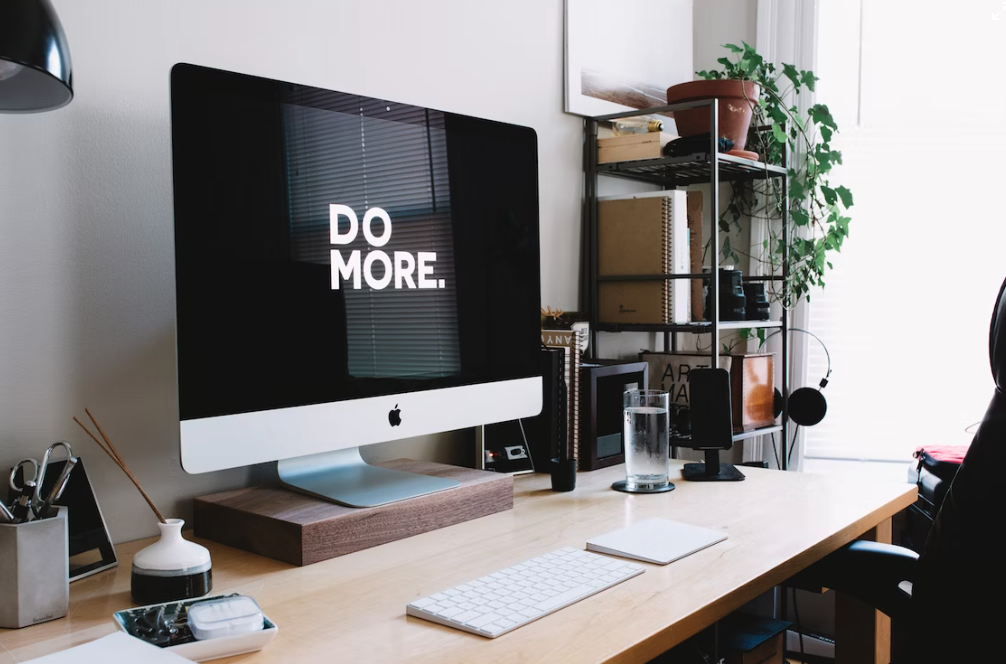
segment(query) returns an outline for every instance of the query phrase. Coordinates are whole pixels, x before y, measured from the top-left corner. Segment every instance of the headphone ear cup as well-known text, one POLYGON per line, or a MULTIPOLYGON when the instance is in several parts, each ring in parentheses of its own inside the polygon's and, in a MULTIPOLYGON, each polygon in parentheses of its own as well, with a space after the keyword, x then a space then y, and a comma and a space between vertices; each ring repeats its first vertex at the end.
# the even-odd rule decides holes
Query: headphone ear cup
POLYGON ((781 393, 778 388, 774 388, 773 393, 773 410, 774 418, 778 418, 781 414, 783 409, 783 398, 781 393))
POLYGON ((820 390, 808 387, 795 390, 789 397, 789 416, 796 423, 802 426, 812 426, 822 422, 827 412, 827 401, 820 390))

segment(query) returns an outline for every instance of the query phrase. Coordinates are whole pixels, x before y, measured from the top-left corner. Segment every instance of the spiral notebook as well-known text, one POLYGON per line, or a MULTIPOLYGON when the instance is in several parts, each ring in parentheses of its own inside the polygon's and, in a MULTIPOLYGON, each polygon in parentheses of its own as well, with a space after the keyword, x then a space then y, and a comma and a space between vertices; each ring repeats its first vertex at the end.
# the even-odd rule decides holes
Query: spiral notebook
POLYGON ((663 565, 673 562, 727 539, 727 534, 718 531, 658 518, 651 518, 639 522, 631 526, 610 532, 588 540, 586 546, 587 550, 663 565))
MULTIPOLYGON (((684 274, 690 271, 686 191, 660 191, 599 198, 598 217, 598 276, 684 274)), ((691 303, 691 282, 686 279, 602 282, 598 286, 598 311, 600 323, 664 324, 689 322, 691 303)))

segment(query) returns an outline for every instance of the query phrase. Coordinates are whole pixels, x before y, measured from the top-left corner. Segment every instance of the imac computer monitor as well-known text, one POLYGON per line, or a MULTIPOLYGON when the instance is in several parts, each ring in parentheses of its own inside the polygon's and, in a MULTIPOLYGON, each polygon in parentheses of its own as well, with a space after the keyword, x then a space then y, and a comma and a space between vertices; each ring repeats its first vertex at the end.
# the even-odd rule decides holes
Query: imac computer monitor
POLYGON ((352 506, 372 506, 454 487, 454 481, 378 468, 363 462, 358 446, 533 416, 541 410, 539 234, 536 133, 528 128, 352 94, 181 64, 170 73, 174 192, 177 356, 181 461, 186 472, 199 473, 276 460, 281 480, 290 487, 352 506))

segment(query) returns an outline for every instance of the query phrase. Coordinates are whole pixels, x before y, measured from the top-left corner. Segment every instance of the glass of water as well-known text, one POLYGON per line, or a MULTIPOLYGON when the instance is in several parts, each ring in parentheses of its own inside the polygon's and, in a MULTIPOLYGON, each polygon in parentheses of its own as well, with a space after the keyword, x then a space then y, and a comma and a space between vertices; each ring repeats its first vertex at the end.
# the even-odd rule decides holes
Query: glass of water
POLYGON ((654 491, 666 488, 669 484, 669 393, 661 390, 631 390, 624 392, 623 402, 624 406, 623 413, 626 468, 627 473, 626 488, 630 491, 654 491))

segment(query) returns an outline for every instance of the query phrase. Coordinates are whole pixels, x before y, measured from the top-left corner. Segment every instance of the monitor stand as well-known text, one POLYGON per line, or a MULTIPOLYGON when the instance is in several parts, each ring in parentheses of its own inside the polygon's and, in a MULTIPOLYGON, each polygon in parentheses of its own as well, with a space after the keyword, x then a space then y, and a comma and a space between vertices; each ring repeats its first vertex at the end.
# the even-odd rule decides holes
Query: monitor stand
POLYGON ((460 483, 454 480, 373 466, 363 460, 358 447, 277 461, 278 474, 283 485, 294 490, 350 507, 372 507, 459 487, 460 483))
POLYGON ((685 480, 692 481, 737 481, 744 480, 745 476, 733 464, 721 464, 719 460, 719 450, 705 449, 706 463, 691 463, 685 464, 682 472, 685 480))

